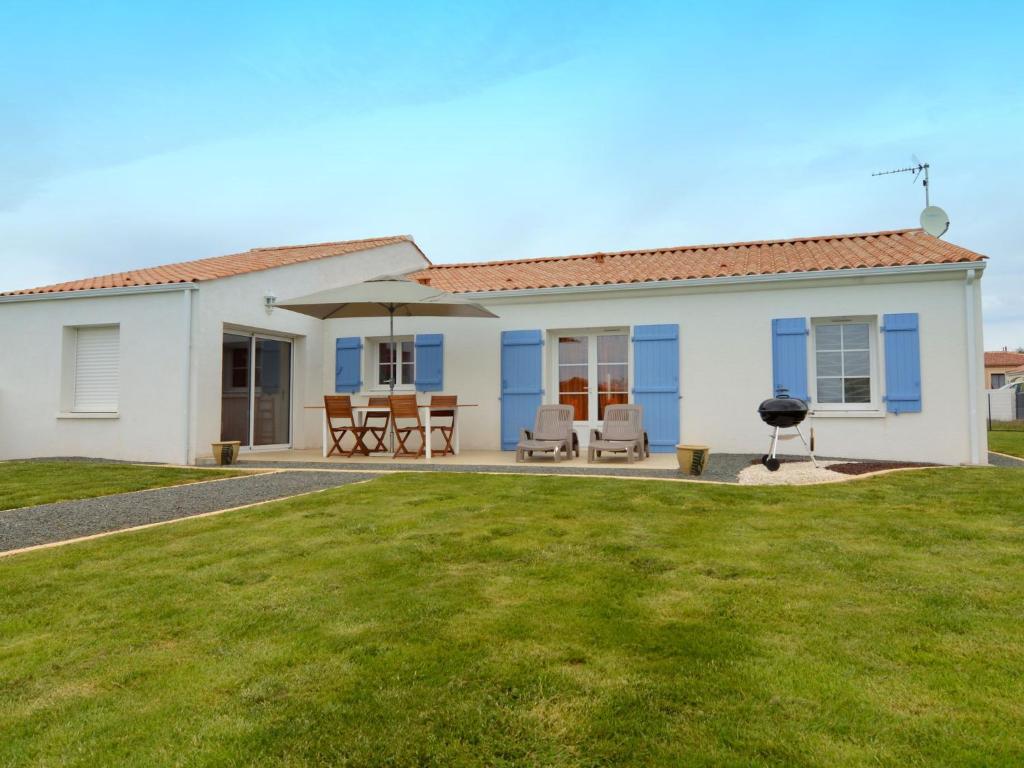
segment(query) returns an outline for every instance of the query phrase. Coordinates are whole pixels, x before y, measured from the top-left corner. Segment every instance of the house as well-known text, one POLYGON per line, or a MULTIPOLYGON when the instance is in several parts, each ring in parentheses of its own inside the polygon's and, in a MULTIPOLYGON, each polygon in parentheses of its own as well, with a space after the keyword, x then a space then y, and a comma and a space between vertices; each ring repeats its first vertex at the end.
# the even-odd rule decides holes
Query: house
POLYGON ((1001 351, 985 351, 984 356, 985 380, 988 389, 998 389, 1010 381, 1009 375, 1019 373, 1020 369, 1024 368, 1024 353, 1012 352, 1005 349, 1001 351))
POLYGON ((2 365, 21 371, 0 385, 0 450, 3 456, 81 455, 186 462, 209 454, 209 443, 223 436, 252 446, 320 447, 319 397, 328 392, 382 393, 393 371, 399 390, 456 393, 462 402, 478 404, 460 415, 462 449, 510 450, 542 401, 571 404, 583 445, 607 403, 642 403, 653 451, 671 452, 679 441, 708 444, 716 452, 763 453, 769 434, 755 412, 759 401, 781 391, 809 400, 819 454, 849 457, 979 464, 987 462, 980 289, 985 257, 914 229, 885 232, 433 266, 408 238, 253 251, 243 254, 0 296, 0 328, 18 340, 3 351, 2 365), (392 350, 380 318, 316 321, 266 303, 267 294, 285 299, 391 272, 484 304, 498 319, 396 318, 397 350, 392 350), (119 377, 109 375, 111 357, 117 361, 119 377), (142 286, 144 272, 161 278, 142 286))
POLYGON ((320 399, 325 378, 323 325, 319 320, 269 308, 274 298, 306 293, 326 285, 355 283, 380 274, 420 269, 430 263, 409 236, 288 247, 269 248, 0 294, 0 333, 5 340, 0 365, 5 374, 0 385, 0 457, 77 456, 188 464, 211 452, 210 443, 224 436, 254 447, 278 445, 311 446, 320 444, 320 415, 301 406, 320 399))
POLYGON ((1024 382, 1024 367, 1015 369, 1006 372, 1006 379, 1007 383, 1019 383, 1024 382))

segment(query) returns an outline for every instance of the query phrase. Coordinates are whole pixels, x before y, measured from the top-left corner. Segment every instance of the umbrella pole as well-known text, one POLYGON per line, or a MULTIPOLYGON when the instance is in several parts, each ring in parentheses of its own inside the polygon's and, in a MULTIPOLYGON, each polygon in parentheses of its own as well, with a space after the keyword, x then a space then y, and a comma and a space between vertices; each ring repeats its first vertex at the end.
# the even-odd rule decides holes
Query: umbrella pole
MULTIPOLYGON (((396 307, 393 305, 388 306, 389 314, 389 337, 392 360, 391 370, 389 374, 389 410, 390 408, 390 397, 394 395, 395 382, 399 368, 398 366, 399 352, 395 342, 394 331, 394 315, 396 307)), ((390 419, 391 429, 390 428, 389 443, 391 452, 394 453, 395 437, 395 424, 393 414, 390 419)))

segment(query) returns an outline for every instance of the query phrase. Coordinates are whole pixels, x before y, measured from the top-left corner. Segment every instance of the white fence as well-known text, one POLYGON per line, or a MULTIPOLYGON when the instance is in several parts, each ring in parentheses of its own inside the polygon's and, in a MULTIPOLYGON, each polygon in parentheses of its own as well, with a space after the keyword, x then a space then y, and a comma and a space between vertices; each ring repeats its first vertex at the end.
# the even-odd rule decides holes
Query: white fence
POLYGON ((1014 389, 987 390, 988 402, 988 417, 991 422, 1003 422, 1016 420, 1024 415, 1017 412, 1017 394, 1014 389))

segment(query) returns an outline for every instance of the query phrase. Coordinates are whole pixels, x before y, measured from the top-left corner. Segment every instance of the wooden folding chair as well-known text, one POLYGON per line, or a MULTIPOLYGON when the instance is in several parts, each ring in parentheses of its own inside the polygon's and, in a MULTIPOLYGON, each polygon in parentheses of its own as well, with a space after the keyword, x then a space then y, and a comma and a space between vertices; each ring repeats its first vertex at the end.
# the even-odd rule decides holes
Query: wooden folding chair
POLYGON ((431 395, 431 432, 437 431, 441 433, 444 443, 439 455, 454 455, 453 438, 456 425, 457 409, 457 395, 431 395), (437 424, 433 421, 439 418, 451 418, 450 422, 446 424, 437 424), (436 407, 450 408, 450 410, 435 410, 436 407))
POLYGON ((347 395, 324 395, 324 401, 327 424, 333 445, 328 452, 328 457, 336 450, 339 455, 351 457, 357 452, 363 455, 369 455, 370 451, 366 446, 363 439, 366 433, 366 428, 356 424, 352 409, 351 398, 347 395), (355 441, 353 448, 346 453, 341 446, 341 441, 348 434, 352 434, 355 441), (343 423, 337 425, 333 424, 335 419, 343 423))
POLYGON ((373 408, 380 407, 380 410, 369 410, 365 412, 363 422, 370 440, 374 441, 374 445, 370 450, 376 452, 387 451, 386 438, 390 427, 391 419, 389 400, 388 396, 371 396, 368 400, 368 406, 373 408))
POLYGON ((394 395, 389 397, 390 411, 397 442, 396 448, 393 458, 406 457, 419 458, 424 455, 427 436, 421 421, 418 407, 415 395, 394 395), (407 446, 408 440, 416 432, 421 438, 421 444, 418 451, 411 451, 407 446), (414 420, 416 424, 408 426, 400 426, 399 420, 414 420))

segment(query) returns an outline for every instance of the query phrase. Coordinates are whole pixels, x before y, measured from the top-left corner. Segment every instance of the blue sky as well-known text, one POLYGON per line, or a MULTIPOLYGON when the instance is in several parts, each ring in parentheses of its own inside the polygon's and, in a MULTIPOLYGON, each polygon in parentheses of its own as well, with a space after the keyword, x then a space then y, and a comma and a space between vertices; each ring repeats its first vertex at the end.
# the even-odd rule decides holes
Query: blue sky
POLYGON ((912 153, 932 163, 933 199, 953 220, 946 239, 992 256, 984 280, 987 349, 1024 345, 1024 252, 1020 230, 1024 177, 1024 4, 1016 3, 514 3, 222 3, 0 2, 0 290, 270 245, 410 233, 435 262, 556 255, 592 251, 915 227, 924 196, 908 177, 871 178, 872 171, 909 164, 912 153))

